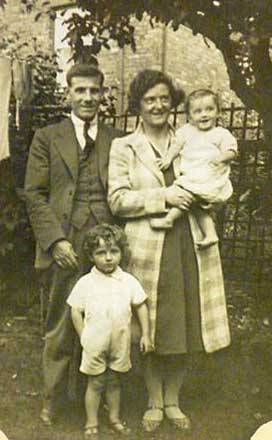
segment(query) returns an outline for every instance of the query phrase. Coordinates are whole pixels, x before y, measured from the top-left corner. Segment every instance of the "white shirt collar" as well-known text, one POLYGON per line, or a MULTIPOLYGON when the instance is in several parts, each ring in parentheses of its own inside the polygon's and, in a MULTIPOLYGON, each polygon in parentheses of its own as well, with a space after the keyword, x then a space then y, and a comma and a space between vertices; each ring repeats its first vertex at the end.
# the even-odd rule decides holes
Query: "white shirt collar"
MULTIPOLYGON (((174 135, 176 130, 173 124, 169 121, 167 122, 169 131, 171 135, 174 135)), ((142 119, 140 118, 139 124, 138 125, 136 129, 138 131, 144 134, 145 134, 144 131, 144 127, 142 119)))
MULTIPOLYGON (((75 115, 73 111, 71 113, 71 119, 75 129, 76 137, 82 149, 85 147, 84 127, 85 121, 79 118, 75 115)), ((97 136, 98 126, 98 115, 96 115, 93 120, 90 121, 90 127, 88 131, 88 135, 93 139, 95 140, 97 136)))
MULTIPOLYGON (((78 117, 78 115, 77 117, 73 111, 71 113, 71 117, 73 124, 77 127, 79 127, 83 128, 85 123, 86 122, 78 117)), ((96 114, 94 118, 90 121, 90 127, 97 126, 98 122, 98 115, 96 114)))
MULTIPOLYGON (((167 150, 168 150, 172 144, 176 141, 176 130, 174 126, 171 122, 168 121, 169 143, 168 141, 167 150)), ((140 118, 140 121, 134 133, 135 133, 136 136, 140 134, 144 135, 148 142, 150 143, 150 142, 146 135, 144 131, 144 127, 143 122, 140 118)), ((154 144, 153 146, 158 152, 161 156, 161 153, 159 149, 158 150, 154 144)))
POLYGON ((122 280, 123 274, 123 270, 122 270, 119 265, 114 272, 107 274, 106 274, 102 272, 94 266, 91 270, 91 273, 96 275, 106 277, 113 278, 118 280, 122 280))

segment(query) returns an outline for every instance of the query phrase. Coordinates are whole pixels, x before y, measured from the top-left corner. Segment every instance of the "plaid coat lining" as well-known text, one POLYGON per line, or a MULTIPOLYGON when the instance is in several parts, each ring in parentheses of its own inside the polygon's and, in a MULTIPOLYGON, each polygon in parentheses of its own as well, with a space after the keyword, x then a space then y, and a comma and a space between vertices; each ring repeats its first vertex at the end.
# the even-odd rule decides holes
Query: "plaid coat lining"
MULTIPOLYGON (((150 227, 149 218, 150 214, 158 214, 166 212, 165 193, 165 184, 163 175, 157 166, 155 156, 140 126, 135 132, 125 137, 114 139, 110 154, 109 177, 109 191, 108 200, 113 214, 126 219, 125 229, 128 237, 131 255, 126 269, 139 279, 148 296, 148 300, 151 334, 154 342, 156 324, 157 296, 157 289, 160 270, 160 266, 165 232, 161 230, 154 230, 150 227)), ((204 346, 205 350, 210 353, 230 345, 230 336, 221 263, 218 246, 217 244, 200 251, 195 247, 199 276, 199 286, 201 317, 201 327, 204 346)), ((197 239, 198 225, 194 216, 190 213, 189 220, 194 243, 197 239)), ((179 160, 177 157, 173 164, 176 177, 178 177, 179 160)), ((171 142, 175 142, 175 132, 171 127, 171 142)))

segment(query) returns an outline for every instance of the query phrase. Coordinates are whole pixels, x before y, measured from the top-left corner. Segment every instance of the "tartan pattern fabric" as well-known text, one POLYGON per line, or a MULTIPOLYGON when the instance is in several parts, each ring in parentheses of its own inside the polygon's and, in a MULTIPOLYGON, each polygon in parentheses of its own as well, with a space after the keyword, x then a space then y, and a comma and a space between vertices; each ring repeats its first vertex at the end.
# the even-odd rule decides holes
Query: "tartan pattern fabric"
POLYGON ((128 238, 129 246, 131 257, 128 262, 126 270, 134 275, 140 282, 148 296, 148 303, 151 337, 154 342, 155 336, 155 330, 157 303, 157 288, 159 276, 159 270, 163 246, 164 235, 165 235, 164 231, 156 231, 151 229, 149 221, 146 217, 145 219, 133 221, 128 221, 125 228, 128 238))
MULTIPOLYGON (((130 272, 139 279, 148 296, 149 314, 150 318, 151 334, 154 342, 156 324, 157 296, 157 289, 160 271, 160 266, 165 232, 161 230, 153 230, 150 225, 149 218, 150 214, 161 214, 166 211, 165 190, 165 184, 163 176, 157 165, 155 155, 143 133, 140 125, 135 132, 123 138, 116 138, 113 142, 110 154, 109 173, 109 189, 108 200, 113 214, 126 219, 125 229, 128 236, 131 254, 126 270, 130 272)), ((217 244, 211 247, 200 251, 196 251, 196 255, 199 273, 199 288, 201 311, 201 327, 204 346, 207 352, 212 352, 227 346, 230 342, 230 338, 220 257, 217 244)), ((198 231, 196 219, 190 214, 190 225, 194 242, 198 231)), ((176 177, 178 177, 179 157, 173 163, 176 177)), ((171 142, 175 142, 175 132, 170 127, 171 135, 171 142)))
MULTIPOLYGON (((205 350, 209 353, 213 352, 230 344, 230 334, 227 313, 226 299, 225 294, 221 261, 218 246, 217 244, 210 247, 200 250, 195 247, 197 261, 199 272, 199 284, 202 334, 205 350)), ((189 215, 190 224, 192 232, 193 238, 195 238, 199 227, 194 216, 189 215)))

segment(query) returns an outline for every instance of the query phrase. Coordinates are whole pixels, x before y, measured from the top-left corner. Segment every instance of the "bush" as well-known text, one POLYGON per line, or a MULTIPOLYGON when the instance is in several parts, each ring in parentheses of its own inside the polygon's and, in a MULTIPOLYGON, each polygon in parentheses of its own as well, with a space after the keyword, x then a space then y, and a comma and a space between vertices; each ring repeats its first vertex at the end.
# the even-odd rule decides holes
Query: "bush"
POLYGON ((23 189, 25 172, 29 146, 34 132, 33 126, 36 127, 46 125, 49 121, 53 123, 60 119, 65 114, 63 96, 56 79, 58 68, 55 56, 50 56, 39 51, 36 53, 28 56, 26 60, 31 67, 33 79, 33 93, 31 107, 27 106, 21 108, 20 117, 21 122, 19 130, 15 125, 15 104, 14 97, 11 98, 10 141, 11 158, 0 162, 0 256, 0 300, 3 305, 1 312, 11 310, 15 313, 25 313, 26 309, 35 301, 36 280, 34 267, 35 241, 27 216, 23 195, 23 189), (35 106, 35 111, 31 111, 35 106))
POLYGON ((1 189, 0 194, 0 301, 2 305, 1 312, 5 312, 10 309, 14 309, 18 313, 26 307, 28 300, 28 294, 30 286, 35 282, 35 278, 33 265, 34 253, 34 240, 31 229, 28 222, 24 203, 18 196, 14 188, 14 181, 10 159, 6 159, 0 163, 0 174, 1 178, 0 185, 1 189))

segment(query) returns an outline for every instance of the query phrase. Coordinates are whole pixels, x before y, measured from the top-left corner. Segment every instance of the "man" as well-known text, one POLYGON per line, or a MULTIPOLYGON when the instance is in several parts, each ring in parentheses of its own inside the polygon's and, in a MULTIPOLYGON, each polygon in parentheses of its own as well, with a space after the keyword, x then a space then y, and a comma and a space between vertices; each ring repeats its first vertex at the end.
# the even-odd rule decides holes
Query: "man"
POLYGON ((29 217, 37 242, 35 266, 39 269, 48 269, 50 284, 45 344, 43 356, 43 367, 45 387, 44 394, 44 405, 41 415, 42 422, 51 426, 56 406, 57 398, 64 387, 67 387, 67 378, 73 365, 75 341, 66 299, 79 276, 90 268, 82 248, 85 231, 97 223, 112 222, 112 217, 107 204, 107 172, 110 146, 112 139, 122 133, 99 122, 97 116, 101 100, 104 76, 102 72, 92 65, 76 64, 67 72, 68 97, 71 107, 71 117, 59 123, 37 130, 30 149, 25 182, 25 193, 29 217))

